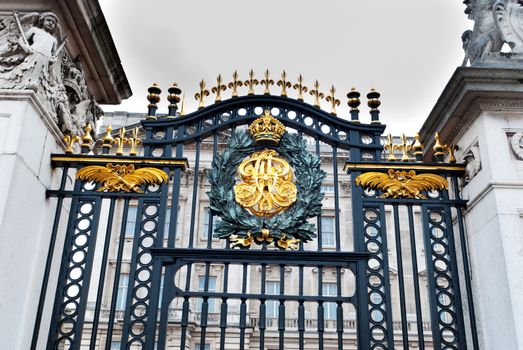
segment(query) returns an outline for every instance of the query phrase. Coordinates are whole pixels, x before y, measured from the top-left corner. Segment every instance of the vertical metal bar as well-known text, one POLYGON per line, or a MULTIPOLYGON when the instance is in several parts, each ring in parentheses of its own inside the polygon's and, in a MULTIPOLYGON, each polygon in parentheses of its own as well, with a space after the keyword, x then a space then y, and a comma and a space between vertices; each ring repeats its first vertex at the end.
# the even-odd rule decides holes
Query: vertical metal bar
POLYGON ((403 264, 402 259, 401 237, 399 217, 399 212, 398 205, 394 203, 393 207, 394 221, 395 232, 396 246, 396 253, 398 272, 399 294, 400 301, 401 319, 402 328, 403 348, 404 349, 408 350, 409 345, 408 338, 408 329, 406 311, 405 289, 404 284, 403 264))
POLYGON ((113 331, 117 297, 121 268, 123 254, 123 250, 125 241, 125 236, 127 225, 128 211, 130 199, 127 197, 124 203, 124 207, 122 217, 122 223, 119 238, 119 242, 116 261, 115 265, 115 269, 113 281, 113 286, 110 305, 109 319, 107 329, 107 333, 105 350, 110 350, 113 331))
MULTIPOLYGON (((460 238, 461 251, 464 269, 464 274, 468 305, 472 339, 473 345, 473 349, 475 350, 479 349, 479 343, 478 339, 474 303, 472 291, 471 280, 472 281, 469 264, 469 258, 467 246, 467 239, 463 219, 462 208, 456 206, 458 227, 460 238)), ((452 179, 454 191, 457 199, 461 199, 460 196, 459 186, 457 177, 453 176, 452 179)))
MULTIPOLYGON (((208 300, 209 296, 204 294, 203 299, 201 312, 200 317, 200 350, 204 350, 206 337, 206 330, 208 323, 208 300)), ((209 281, 210 263, 206 262, 204 281, 204 292, 207 293, 209 289, 209 281)))
POLYGON ((265 350, 265 341, 266 319, 266 264, 261 264, 261 283, 260 290, 261 288, 260 294, 261 294, 259 310, 259 320, 258 325, 260 334, 259 336, 260 340, 259 349, 261 350, 265 350))
POLYGON ((341 247, 340 226, 340 220, 339 215, 340 217, 339 196, 338 172, 337 163, 337 146, 333 146, 332 151, 333 161, 333 174, 334 194, 335 202, 334 200, 335 210, 335 233, 336 251, 340 251, 341 247))
MULTIPOLYGON (((247 315, 246 306, 246 297, 241 297, 240 312, 239 326, 240 330, 240 350, 245 350, 245 340, 246 318, 246 313, 247 315)), ((245 295, 247 288, 247 270, 248 264, 243 262, 242 285, 242 294, 245 295)))
POLYGON ((318 266, 318 301, 317 314, 318 312, 317 319, 318 343, 318 350, 324 350, 324 309, 323 302, 324 304, 323 291, 323 266, 318 266))
POLYGON ((418 268, 417 257, 416 240, 413 211, 412 204, 407 204, 408 214, 411 252, 413 271, 413 278, 415 299, 416 315, 417 324, 418 342, 418 346, 420 350, 424 350, 425 348, 424 340, 423 323, 420 294, 419 281, 418 268))
POLYGON ((284 350, 285 344, 284 340, 285 332, 285 274, 285 265, 281 263, 280 268, 280 284, 279 297, 280 295, 279 301, 278 320, 279 342, 279 350, 284 350))
MULTIPOLYGON (((304 350, 304 343, 305 321, 305 315, 304 300, 300 299, 298 309, 298 322, 299 344, 299 350, 304 350)), ((299 296, 302 297, 303 295, 303 291, 304 267, 303 265, 299 265, 299 296)))
MULTIPOLYGON (((225 350, 225 340, 227 324, 227 319, 228 303, 227 305, 228 297, 222 297, 222 301, 220 311, 220 350, 225 350)), ((225 295, 228 291, 228 281, 229 263, 225 262, 224 272, 223 277, 223 291, 225 295)))
POLYGON ((105 236, 104 248, 102 256, 102 260, 98 285, 98 289, 96 299, 91 336, 90 345, 90 349, 94 350, 96 346, 96 337, 98 329, 99 318, 101 309, 102 298, 104 289, 105 279, 106 272, 108 268, 107 263, 113 222, 116 200, 115 198, 111 198, 107 224, 105 236))
MULTIPOLYGON (((214 216, 212 212, 209 207, 208 216, 209 214, 208 221, 207 244, 208 249, 212 248, 213 230, 214 220, 214 216)), ((215 159, 217 155, 218 141, 217 133, 215 131, 213 134, 213 159, 215 159)))
MULTIPOLYGON (((183 303, 182 308, 181 332, 180 343, 180 349, 185 349, 186 338, 187 334, 186 335, 188 325, 189 307, 190 306, 189 295, 185 294, 183 303)), ((192 271, 192 263, 188 263, 187 266, 186 278, 185 287, 185 293, 189 292, 190 291, 190 287, 192 271)))
MULTIPOLYGON (((61 209, 63 204, 64 196, 59 194, 57 201, 51 234, 49 240, 49 245, 44 272, 41 291, 40 294, 32 337, 31 346, 31 350, 35 350, 37 345, 41 322, 44 304, 46 297, 49 280, 50 271, 53 259, 58 229, 62 210, 61 209)), ((64 191, 69 167, 68 166, 64 166, 62 173, 59 190, 64 191)))
POLYGON ((196 216, 198 193, 199 179, 200 151, 201 141, 199 138, 196 142, 195 159, 194 171, 192 200, 190 221, 189 244, 189 248, 193 248, 194 243, 195 225, 195 216, 196 216))
MULTIPOLYGON (((318 251, 322 251, 322 216, 321 214, 317 216, 317 234, 318 232, 317 241, 317 249, 318 251)), ((316 154, 320 161, 321 162, 320 141, 318 137, 317 136, 315 140, 316 142, 316 154)))
MULTIPOLYGON (((338 350, 343 350, 343 334, 344 330, 343 309, 343 303, 340 301, 338 301, 336 311, 336 321, 338 340, 338 350)), ((337 266, 336 269, 336 275, 337 293, 337 297, 340 298, 342 297, 342 290, 341 271, 341 267, 337 266)))

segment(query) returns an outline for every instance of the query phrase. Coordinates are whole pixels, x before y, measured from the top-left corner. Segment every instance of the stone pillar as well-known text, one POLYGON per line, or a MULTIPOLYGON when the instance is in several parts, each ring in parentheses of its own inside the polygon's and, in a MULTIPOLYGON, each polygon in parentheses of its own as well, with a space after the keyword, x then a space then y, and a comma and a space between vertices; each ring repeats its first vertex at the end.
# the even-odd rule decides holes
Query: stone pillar
POLYGON ((64 148, 63 133, 82 134, 85 125, 91 124, 94 130, 102 111, 98 103, 117 104, 132 94, 104 18, 97 1, 73 0, 42 0, 31 2, 16 0, 7 0, 0 3, 0 41, 4 43, 0 48, 0 297, 0 348, 14 350, 45 349, 56 284, 56 277, 60 263, 63 244, 63 229, 56 242, 50 276, 37 345, 31 345, 56 208, 56 199, 46 199, 46 189, 58 189, 62 172, 51 169, 50 158, 51 153, 62 153, 64 148))
MULTIPOLYGON (((457 68, 420 132, 423 140, 432 140, 435 132, 439 131, 443 143, 458 145, 457 157, 459 162, 467 162, 467 171, 462 183, 463 197, 469 201, 465 216, 472 276, 472 283, 479 339, 481 349, 523 349, 523 154, 523 70, 517 69, 483 68, 457 68)), ((426 147, 433 147, 427 142, 426 147)), ((427 159, 432 155, 428 152, 427 159)))

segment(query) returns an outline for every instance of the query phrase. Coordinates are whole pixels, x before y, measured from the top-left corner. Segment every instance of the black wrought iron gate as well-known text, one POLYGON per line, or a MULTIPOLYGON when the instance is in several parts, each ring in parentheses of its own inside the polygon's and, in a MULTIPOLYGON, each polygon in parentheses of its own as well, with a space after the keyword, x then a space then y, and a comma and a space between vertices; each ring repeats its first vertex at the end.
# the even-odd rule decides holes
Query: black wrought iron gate
MULTIPOLYGON (((389 160, 385 160, 382 141, 384 126, 379 123, 377 106, 370 101, 372 124, 360 123, 354 99, 350 122, 298 100, 278 96, 254 95, 225 100, 186 116, 154 118, 156 106, 151 104, 148 118, 141 122, 143 155, 124 156, 120 149, 111 148, 115 138, 108 132, 99 140, 98 155, 92 155, 90 138, 83 138, 80 154, 53 155, 53 164, 64 172, 58 189, 47 192, 58 203, 33 340, 33 348, 62 349, 349 349, 456 349, 477 348, 462 212, 466 202, 460 198, 458 178, 464 170, 460 165, 442 163, 443 152, 438 153, 438 162, 428 164, 420 162, 420 145, 388 143, 389 160), (209 210, 207 173, 214 158, 223 151, 230 136, 266 111, 306 139, 309 151, 320 157, 327 177, 322 187, 325 196, 322 213, 315 220, 318 238, 294 251, 271 248, 267 243, 245 250, 232 248, 229 241, 213 238, 213 226, 218 217, 209 210), (113 171, 121 175, 145 168, 142 178, 160 176, 150 168, 169 173, 167 181, 105 182, 113 171), (450 185, 450 190, 433 179, 415 180, 418 175, 431 174, 450 185), (413 151, 418 161, 394 161, 395 156, 408 156, 413 151), (61 259, 58 277, 51 273, 59 255, 61 259), (429 182, 408 187, 405 180, 429 182), (88 176, 88 166, 99 175, 88 176), (111 163, 111 171, 101 171, 111 163), (52 311, 45 308, 53 300, 52 311)), ((127 142, 133 147, 139 142, 136 134, 130 137, 122 131, 116 139, 118 147, 127 142)))

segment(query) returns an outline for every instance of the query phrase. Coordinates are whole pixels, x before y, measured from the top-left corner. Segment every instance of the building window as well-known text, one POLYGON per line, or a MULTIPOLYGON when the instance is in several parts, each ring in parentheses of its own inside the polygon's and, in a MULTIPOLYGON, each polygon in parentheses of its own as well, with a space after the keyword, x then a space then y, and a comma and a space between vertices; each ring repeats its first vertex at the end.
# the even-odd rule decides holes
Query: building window
MULTIPOLYGON (((336 310, 337 304, 335 303, 329 302, 323 304, 324 308, 324 316, 326 320, 332 320, 336 319, 336 310)), ((322 295, 325 296, 337 296, 337 284, 335 283, 323 283, 322 286, 322 295)))
MULTIPOLYGON (((214 276, 208 276, 208 286, 207 291, 210 292, 215 292, 216 290, 216 277, 214 276)), ((206 301, 208 301, 208 312, 211 313, 215 312, 215 299, 211 298, 210 298, 206 301)), ((199 276, 199 291, 201 292, 205 291, 205 276, 201 276, 200 278, 199 276)), ((197 300, 197 312, 201 312, 202 308, 203 301, 202 297, 197 300)))
POLYGON ((332 185, 322 185, 321 188, 321 192, 324 193, 333 193, 334 191, 334 186, 332 185))
MULTIPOLYGON (((269 318, 277 318, 279 314, 279 301, 275 300, 267 300, 266 303, 266 317, 269 318)), ((266 294, 275 295, 279 295, 280 291, 280 282, 278 281, 267 281, 266 284, 266 294)))
POLYGON ((197 343, 196 345, 195 343, 195 350, 210 350, 210 344, 205 344, 203 348, 202 349, 201 344, 197 343))
POLYGON ((120 342, 118 341, 111 341, 111 343, 110 350, 120 350, 121 346, 120 342))
POLYGON ((322 247, 335 246, 334 217, 326 217, 322 216, 321 221, 322 237, 321 244, 322 242, 322 247))
POLYGON ((136 223, 137 210, 137 206, 129 206, 128 209, 125 235, 128 237, 133 237, 134 235, 136 223))
POLYGON ((116 309, 119 310, 124 310, 125 308, 127 294, 127 290, 129 281, 129 275, 127 274, 121 274, 119 278, 118 289, 116 304, 116 309))
MULTIPOLYGON (((208 239, 209 230, 210 214, 210 208, 205 206, 204 211, 203 225, 201 237, 205 239, 208 239)), ((216 223, 217 217, 213 217, 213 225, 211 235, 214 234, 214 230, 216 226, 216 223)))

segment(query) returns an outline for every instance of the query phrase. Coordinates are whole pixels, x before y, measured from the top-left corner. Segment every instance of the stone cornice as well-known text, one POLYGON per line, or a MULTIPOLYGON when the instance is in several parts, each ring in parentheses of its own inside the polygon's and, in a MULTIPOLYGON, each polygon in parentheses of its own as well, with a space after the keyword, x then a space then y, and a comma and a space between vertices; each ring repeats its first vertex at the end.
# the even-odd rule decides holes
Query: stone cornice
POLYGON ((466 67, 459 67, 450 79, 420 131, 421 138, 427 148, 426 159, 432 159, 432 141, 435 132, 440 132, 442 143, 452 143, 466 127, 478 116, 481 111, 516 111, 523 106, 523 69, 478 68, 466 67))
POLYGON ((53 120, 52 116, 48 113, 43 105, 38 98, 35 92, 31 90, 20 90, 0 89, 0 101, 25 101, 29 102, 36 111, 51 134, 54 138, 57 143, 64 149, 66 145, 63 140, 63 135, 59 128, 53 120))

